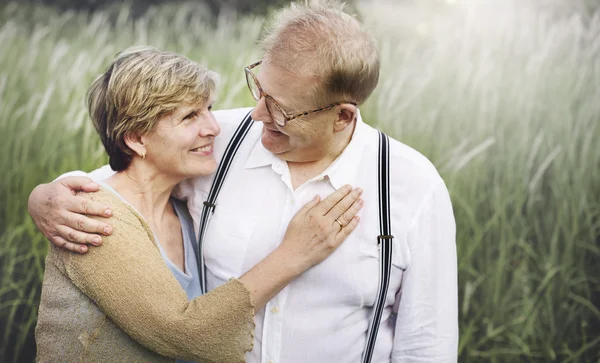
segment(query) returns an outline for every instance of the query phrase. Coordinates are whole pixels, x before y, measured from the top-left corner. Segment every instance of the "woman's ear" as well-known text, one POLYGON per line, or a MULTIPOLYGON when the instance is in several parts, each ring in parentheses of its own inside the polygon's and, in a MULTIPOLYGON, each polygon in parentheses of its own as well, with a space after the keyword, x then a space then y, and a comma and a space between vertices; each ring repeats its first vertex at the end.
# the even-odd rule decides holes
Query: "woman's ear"
POLYGON ((131 133, 127 133, 124 137, 124 141, 127 146, 138 155, 144 159, 145 159, 146 154, 147 150, 142 137, 136 134, 131 133))
POLYGON ((345 103, 337 106, 337 118, 334 124, 334 132, 339 132, 344 131, 347 127, 353 123, 357 116, 357 107, 349 103, 345 103))

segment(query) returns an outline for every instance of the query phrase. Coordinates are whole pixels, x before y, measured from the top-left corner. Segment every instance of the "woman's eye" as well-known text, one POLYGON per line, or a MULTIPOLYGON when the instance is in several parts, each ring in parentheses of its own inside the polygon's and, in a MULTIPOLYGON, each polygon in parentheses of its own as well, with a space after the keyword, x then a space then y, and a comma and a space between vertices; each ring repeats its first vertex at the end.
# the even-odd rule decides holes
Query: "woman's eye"
POLYGON ((195 118, 197 114, 196 112, 192 112, 190 113, 184 117, 184 120, 187 120, 195 118))
POLYGON ((208 108, 209 112, 210 110, 211 112, 213 105, 209 105, 208 108))

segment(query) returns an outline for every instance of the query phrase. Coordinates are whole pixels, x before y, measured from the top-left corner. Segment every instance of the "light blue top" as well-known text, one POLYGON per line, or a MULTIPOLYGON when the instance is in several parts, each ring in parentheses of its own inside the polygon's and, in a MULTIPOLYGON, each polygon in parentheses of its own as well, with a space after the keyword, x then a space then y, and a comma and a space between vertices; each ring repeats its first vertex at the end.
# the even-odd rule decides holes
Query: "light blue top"
MULTIPOLYGON (((172 198, 170 200, 180 221, 182 230, 184 250, 184 260, 185 272, 180 270, 167 256, 156 235, 154 236, 162 256, 167 266, 185 291, 189 299, 191 300, 198 296, 202 295, 200 285, 195 246, 196 240, 193 223, 185 202, 172 198)), ((123 202, 128 204, 133 208, 117 191, 105 183, 100 183, 102 186, 116 194, 123 202)), ((194 363, 189 361, 177 360, 177 363, 194 363)))
MULTIPOLYGON (((159 242, 158 245, 164 260, 171 271, 187 294, 189 299, 191 300, 198 296, 202 295, 201 291, 197 261, 194 247, 196 240, 192 219, 187 208, 186 203, 173 198, 170 199, 181 222, 182 233, 184 242, 184 253, 185 273, 171 262, 165 253, 159 242)), ((177 360, 177 363, 193 363, 189 361, 177 360)), ((158 239, 155 238, 158 243, 158 239)))

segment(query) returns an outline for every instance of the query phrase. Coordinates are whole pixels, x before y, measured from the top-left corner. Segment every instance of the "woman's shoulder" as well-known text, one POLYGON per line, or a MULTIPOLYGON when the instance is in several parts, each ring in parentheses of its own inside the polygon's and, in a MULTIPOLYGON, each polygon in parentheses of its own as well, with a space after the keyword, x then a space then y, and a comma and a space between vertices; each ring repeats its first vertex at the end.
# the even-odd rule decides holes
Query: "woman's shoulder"
POLYGON ((102 237, 103 241, 100 248, 92 247, 86 254, 82 255, 68 253, 68 261, 72 263, 89 263, 83 260, 92 260, 106 258, 106 256, 114 256, 115 254, 126 255, 127 250, 131 248, 142 250, 146 250, 146 247, 152 245, 156 246, 154 235, 148 225, 140 214, 124 200, 107 187, 101 186, 98 192, 80 192, 77 194, 92 201, 104 204, 111 209, 112 213, 111 217, 104 217, 92 215, 88 215, 89 218, 99 220, 111 226, 113 230, 109 236, 102 237))
POLYGON ((105 186, 101 185, 98 191, 94 192, 90 192, 80 191, 76 193, 79 196, 81 196, 93 201, 103 203, 112 203, 117 202, 120 204, 125 204, 115 193, 111 191, 105 186))
POLYGON ((126 227, 128 232, 133 232, 129 229, 134 228, 140 231, 147 232, 149 228, 142 217, 129 205, 107 187, 101 186, 97 192, 78 192, 77 195, 84 197, 92 201, 106 205, 111 210, 112 214, 110 217, 92 216, 88 217, 100 220, 109 224, 116 230, 120 227, 126 227))

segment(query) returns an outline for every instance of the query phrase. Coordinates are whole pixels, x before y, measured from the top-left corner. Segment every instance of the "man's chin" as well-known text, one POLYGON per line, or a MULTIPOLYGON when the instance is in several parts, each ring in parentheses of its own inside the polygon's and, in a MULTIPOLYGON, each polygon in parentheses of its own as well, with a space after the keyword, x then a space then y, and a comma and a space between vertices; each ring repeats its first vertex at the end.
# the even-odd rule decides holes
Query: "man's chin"
POLYGON ((264 133, 262 139, 261 137, 261 142, 264 148, 273 154, 278 155, 285 153, 286 149, 287 143, 283 142, 283 140, 273 140, 272 138, 266 137, 265 137, 264 133))
POLYGON ((268 135, 268 136, 277 138, 279 137, 288 136, 286 135, 277 129, 272 129, 268 128, 265 126, 263 126, 263 136, 268 135))
POLYGON ((265 128, 263 131, 261 138, 261 142, 266 149, 275 154, 279 154, 285 150, 288 144, 289 137, 282 133, 269 130, 265 128))

